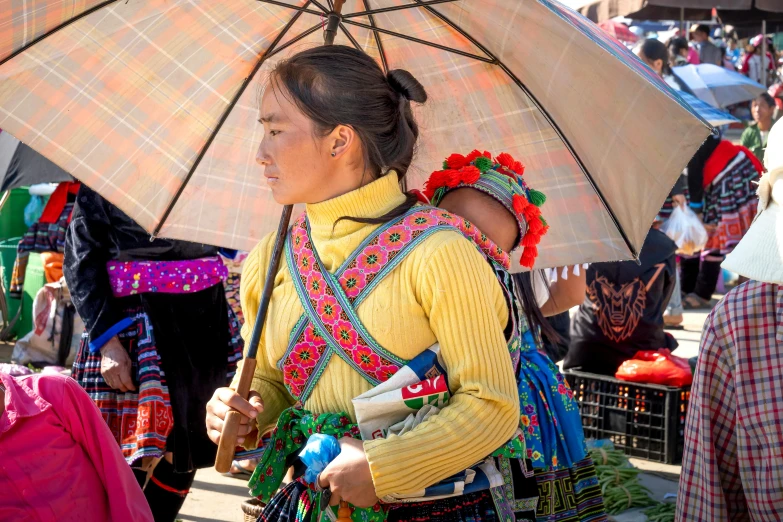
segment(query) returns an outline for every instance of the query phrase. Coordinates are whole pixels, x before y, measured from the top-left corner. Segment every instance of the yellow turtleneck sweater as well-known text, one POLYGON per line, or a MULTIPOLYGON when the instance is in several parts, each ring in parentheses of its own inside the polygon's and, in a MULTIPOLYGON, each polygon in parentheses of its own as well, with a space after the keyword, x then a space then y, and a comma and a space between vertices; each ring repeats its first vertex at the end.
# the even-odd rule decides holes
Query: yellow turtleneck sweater
MULTIPOLYGON (((519 406, 516 384, 503 332, 508 318, 508 309, 496 276, 474 246, 458 232, 443 231, 433 234, 412 251, 402 263, 388 275, 357 309, 358 317, 381 346, 405 359, 410 360, 437 341, 447 368, 452 399, 441 412, 406 435, 364 442, 377 496, 418 491, 480 461, 511 438, 518 424, 519 406)), ((327 270, 334 271, 377 226, 344 220, 333 226, 341 216, 379 217, 405 201, 394 172, 355 191, 321 203, 306 206, 314 245, 327 270)), ((281 411, 295 403, 283 384, 283 373, 275 367, 286 351, 291 331, 303 311, 284 259, 276 275, 273 295, 259 350, 252 388, 260 393, 266 407, 257 420, 262 433, 273 427, 281 411)), ((369 390, 371 385, 339 357, 333 357, 304 407, 314 413, 347 412, 355 419, 351 399, 369 390)), ((258 307, 274 239, 269 235, 249 254, 242 272, 241 297, 246 322, 243 329, 244 339, 249 339, 258 307)))

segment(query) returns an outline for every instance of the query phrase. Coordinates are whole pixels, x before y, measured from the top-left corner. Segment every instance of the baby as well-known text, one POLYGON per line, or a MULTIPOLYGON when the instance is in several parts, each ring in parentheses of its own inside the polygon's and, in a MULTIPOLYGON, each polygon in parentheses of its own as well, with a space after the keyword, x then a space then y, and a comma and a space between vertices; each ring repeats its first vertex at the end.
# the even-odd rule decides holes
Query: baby
MULTIPOLYGON (((549 228, 539 209, 547 199, 542 193, 530 188, 523 179, 524 166, 506 153, 493 158, 489 152, 474 151, 466 156, 454 153, 443 163, 444 170, 433 172, 420 199, 462 217, 480 232, 461 224, 464 233, 475 242, 491 263, 505 294, 509 308, 509 320, 505 331, 511 357, 517 376, 520 401, 520 425, 525 437, 526 459, 518 459, 517 466, 526 475, 533 471, 538 492, 538 513, 529 499, 531 493, 513 485, 510 472, 504 473, 509 494, 515 495, 516 517, 552 517, 556 519, 565 515, 566 506, 576 506, 576 520, 598 520, 603 513, 601 493, 597 485, 593 464, 586 452, 582 427, 577 404, 567 383, 551 360, 538 351, 538 340, 527 320, 529 308, 539 306, 535 301, 528 299, 521 303, 515 281, 509 274, 510 260, 507 253, 522 247, 520 265, 531 269, 538 254, 537 247, 549 228)), ((584 297, 584 282, 580 277, 576 282, 582 281, 580 292, 584 297)))

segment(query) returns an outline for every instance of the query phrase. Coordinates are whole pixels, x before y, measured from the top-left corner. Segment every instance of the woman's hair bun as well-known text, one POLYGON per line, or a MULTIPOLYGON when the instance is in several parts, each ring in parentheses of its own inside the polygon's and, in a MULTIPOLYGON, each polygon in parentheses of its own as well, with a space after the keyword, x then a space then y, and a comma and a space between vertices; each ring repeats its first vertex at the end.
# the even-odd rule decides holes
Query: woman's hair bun
POLYGON ((387 80, 393 89, 410 101, 424 104, 427 100, 427 93, 422 85, 408 70, 396 69, 388 72, 387 76, 387 80))

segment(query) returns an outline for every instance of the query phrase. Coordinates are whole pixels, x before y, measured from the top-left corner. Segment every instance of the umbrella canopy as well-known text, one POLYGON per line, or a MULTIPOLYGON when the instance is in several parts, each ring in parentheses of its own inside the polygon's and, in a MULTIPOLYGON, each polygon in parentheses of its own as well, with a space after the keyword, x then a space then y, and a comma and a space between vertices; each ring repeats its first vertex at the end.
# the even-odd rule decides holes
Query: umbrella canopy
POLYGON ((689 65, 672 68, 673 74, 698 98, 714 107, 721 108, 755 99, 760 94, 766 91, 765 87, 741 74, 712 64, 701 64, 699 65, 689 65))
POLYGON ((740 122, 739 119, 720 109, 712 106, 692 95, 684 91, 677 92, 689 106, 705 120, 715 127, 740 122))
MULTIPOLYGON (((319 1, 228 0, 207 3, 178 0, 81 2, 74 6, 53 0, 34 4, 16 3, 8 24, 0 24, 0 125, 102 194, 148 230, 167 237, 248 249, 277 225, 280 207, 275 205, 254 157, 264 129, 257 121, 259 88, 273 65, 290 54, 322 42, 321 32, 330 7, 319 1)), ((551 229, 539 247, 539 268, 592 261, 629 259, 637 255, 652 222, 673 183, 710 130, 669 88, 624 47, 579 15, 550 0, 351 0, 344 4, 336 43, 355 46, 374 56, 384 69, 406 68, 427 87, 431 99, 416 111, 422 132, 418 155, 410 173, 410 187, 422 183, 450 152, 478 149, 509 153, 525 162, 528 182, 549 196, 544 212, 551 229)))
POLYGON ((599 26, 604 32, 618 40, 625 43, 634 43, 639 40, 639 36, 635 34, 624 24, 610 20, 599 23, 599 26))
POLYGON ((29 147, 21 143, 9 133, 0 131, 0 192, 24 186, 28 186, 43 183, 53 183, 65 181, 74 181, 71 175, 29 147))

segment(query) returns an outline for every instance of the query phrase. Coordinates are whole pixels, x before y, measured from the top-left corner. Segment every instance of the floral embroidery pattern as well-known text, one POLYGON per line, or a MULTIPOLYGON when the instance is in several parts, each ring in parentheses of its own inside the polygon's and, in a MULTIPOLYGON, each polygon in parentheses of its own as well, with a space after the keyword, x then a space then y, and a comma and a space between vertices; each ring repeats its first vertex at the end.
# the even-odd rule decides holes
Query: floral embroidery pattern
POLYGON ((326 331, 326 339, 317 334, 306 314, 298 323, 288 349, 280 364, 284 374, 284 383, 294 397, 303 402, 308 397, 333 352, 350 364, 374 385, 387 380, 406 363, 380 347, 358 323, 353 308, 366 289, 374 287, 373 282, 381 279, 403 259, 417 239, 431 229, 444 226, 458 230, 474 242, 486 257, 506 267, 510 266, 510 258, 468 221, 442 210, 429 207, 417 207, 401 218, 381 227, 356 251, 336 274, 325 273, 312 246, 305 214, 293 224, 288 249, 297 291, 303 291, 307 296, 300 296, 308 309, 314 312, 326 331))

